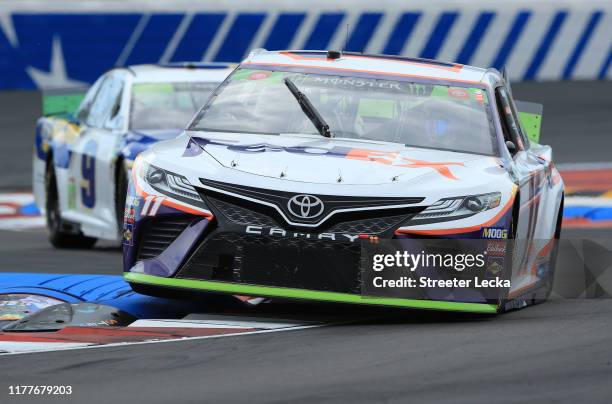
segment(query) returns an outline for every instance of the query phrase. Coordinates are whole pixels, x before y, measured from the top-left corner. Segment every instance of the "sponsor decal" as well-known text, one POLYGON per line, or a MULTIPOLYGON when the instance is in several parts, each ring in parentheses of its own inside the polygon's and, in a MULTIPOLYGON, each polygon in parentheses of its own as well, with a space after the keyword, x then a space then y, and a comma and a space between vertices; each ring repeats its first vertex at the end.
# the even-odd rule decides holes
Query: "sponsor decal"
POLYGON ((363 238, 366 238, 373 242, 378 241, 378 237, 374 236, 342 233, 307 233, 297 232, 275 227, 268 227, 249 225, 245 227, 245 234, 262 235, 266 235, 284 238, 311 240, 318 240, 341 241, 356 242, 363 238))
POLYGON ((489 241, 487 244, 487 252, 488 256, 495 257, 504 257, 506 254, 506 242, 504 241, 489 241))
POLYGON ((469 94, 467 90, 468 89, 458 88, 448 88, 448 95, 453 98, 465 99, 469 99, 469 94))
POLYGON ((259 71, 257 72, 255 72, 248 76, 247 80, 259 80, 268 78, 271 74, 271 72, 259 71))
POLYGON ((139 205, 139 197, 128 196, 126 202, 124 213, 124 223, 132 224, 135 223, 137 209, 139 205))
POLYGON ((487 275, 492 276, 490 277, 495 277, 497 276, 502 272, 504 264, 504 258, 502 257, 488 257, 486 271, 487 269, 487 275))
POLYGON ((508 230, 504 228, 487 227, 482 229, 482 238, 487 239, 507 239, 508 237, 508 230))
POLYGON ((318 197, 311 195, 302 194, 292 197, 288 202, 287 207, 290 213, 294 216, 303 219, 311 219, 320 216, 324 210, 324 204, 318 197))
POLYGON ((125 210, 124 217, 124 222, 127 223, 131 224, 135 223, 136 210, 132 207, 129 207, 131 208, 125 210))
POLYGON ((68 183, 68 209, 71 210, 76 210, 76 197, 77 199, 76 184, 74 177, 70 177, 68 183))
POLYGON ((133 224, 125 223, 124 222, 123 237, 123 243, 124 245, 133 246, 133 224))
POLYGON ((328 148, 322 147, 284 146, 262 143, 243 145, 226 143, 211 139, 194 137, 193 139, 203 148, 207 146, 220 146, 239 153, 286 152, 309 156, 323 156, 365 161, 397 167, 406 168, 429 168, 446 178, 454 180, 459 180, 451 171, 450 166, 463 167, 465 163, 459 162, 442 162, 413 159, 404 156, 398 152, 387 152, 376 150, 335 146, 328 148))
POLYGON ((405 90, 414 94, 428 95, 432 93, 433 86, 429 86, 410 83, 393 82, 386 80, 384 81, 365 79, 353 77, 316 77, 313 79, 306 77, 298 81, 301 83, 320 84, 327 86, 339 86, 361 88, 377 88, 400 91, 405 90))

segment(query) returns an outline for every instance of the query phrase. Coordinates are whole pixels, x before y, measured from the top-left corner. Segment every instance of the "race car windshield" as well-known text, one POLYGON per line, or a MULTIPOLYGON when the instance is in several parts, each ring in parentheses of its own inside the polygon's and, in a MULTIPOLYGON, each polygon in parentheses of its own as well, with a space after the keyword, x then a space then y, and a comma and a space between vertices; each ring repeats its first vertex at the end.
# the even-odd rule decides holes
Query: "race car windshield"
POLYGON ((239 69, 218 89, 198 115, 189 129, 194 130, 239 133, 276 134, 320 134, 287 86, 285 79, 289 79, 307 98, 329 127, 331 137, 359 139, 399 143, 412 146, 491 155, 495 154, 494 132, 487 93, 482 89, 379 79, 246 69, 239 69))
POLYGON ((130 120, 130 130, 173 129, 182 129, 186 126, 197 111, 206 101, 218 83, 189 82, 191 83, 138 83, 133 85, 132 90, 130 120))

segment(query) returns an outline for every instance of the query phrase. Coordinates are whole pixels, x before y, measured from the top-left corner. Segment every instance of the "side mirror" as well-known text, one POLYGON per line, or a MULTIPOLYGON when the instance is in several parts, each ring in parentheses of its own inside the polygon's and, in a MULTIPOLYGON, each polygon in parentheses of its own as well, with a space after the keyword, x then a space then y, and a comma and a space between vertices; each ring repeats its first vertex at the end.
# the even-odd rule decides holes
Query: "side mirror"
POLYGON ((517 149, 516 145, 511 141, 506 141, 505 143, 507 148, 511 155, 513 155, 516 153, 517 149))

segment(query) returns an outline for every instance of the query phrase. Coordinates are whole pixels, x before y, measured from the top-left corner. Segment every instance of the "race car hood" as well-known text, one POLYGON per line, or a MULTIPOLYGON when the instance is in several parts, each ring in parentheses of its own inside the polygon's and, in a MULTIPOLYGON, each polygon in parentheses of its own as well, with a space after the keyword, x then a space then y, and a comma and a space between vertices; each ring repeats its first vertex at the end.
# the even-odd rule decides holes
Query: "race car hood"
POLYGON ((138 154, 142 152, 152 145, 160 141, 174 139, 184 131, 181 129, 154 129, 156 130, 137 131, 131 130, 123 139, 123 143, 121 148, 121 152, 124 158, 129 161, 134 160, 138 154))
POLYGON ((431 149, 408 147, 400 144, 342 139, 331 139, 308 135, 270 136, 266 135, 189 132, 191 139, 209 155, 225 168, 264 177, 279 178, 291 181, 319 184, 373 185, 397 182, 408 183, 416 181, 455 182, 474 174, 474 170, 478 171, 499 168, 499 161, 494 157, 431 149))

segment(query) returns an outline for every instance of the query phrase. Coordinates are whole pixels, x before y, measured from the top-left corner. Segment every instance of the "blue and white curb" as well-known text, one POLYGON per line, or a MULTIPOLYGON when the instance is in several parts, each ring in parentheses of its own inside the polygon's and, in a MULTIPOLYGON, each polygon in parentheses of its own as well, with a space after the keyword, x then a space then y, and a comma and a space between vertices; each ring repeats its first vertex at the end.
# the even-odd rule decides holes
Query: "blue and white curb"
POLYGON ((593 222, 604 221, 612 221, 612 198, 604 197, 591 197, 569 196, 565 198, 564 213, 564 219, 574 219, 583 218, 593 222))

